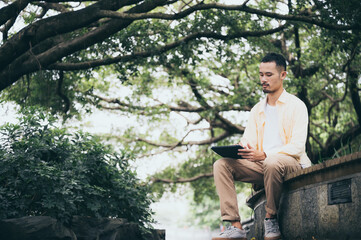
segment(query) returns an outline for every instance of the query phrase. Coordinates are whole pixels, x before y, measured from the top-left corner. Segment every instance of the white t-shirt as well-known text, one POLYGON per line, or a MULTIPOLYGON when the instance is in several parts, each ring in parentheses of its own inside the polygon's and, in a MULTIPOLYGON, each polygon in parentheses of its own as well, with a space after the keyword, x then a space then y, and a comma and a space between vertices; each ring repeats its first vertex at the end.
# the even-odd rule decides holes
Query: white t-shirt
POLYGON ((283 144, 283 143, 279 133, 280 131, 279 120, 276 106, 271 106, 268 104, 266 104, 265 111, 266 118, 265 123, 264 134, 263 145, 263 149, 267 156, 272 153, 276 153, 277 149, 278 148, 284 145, 283 144))

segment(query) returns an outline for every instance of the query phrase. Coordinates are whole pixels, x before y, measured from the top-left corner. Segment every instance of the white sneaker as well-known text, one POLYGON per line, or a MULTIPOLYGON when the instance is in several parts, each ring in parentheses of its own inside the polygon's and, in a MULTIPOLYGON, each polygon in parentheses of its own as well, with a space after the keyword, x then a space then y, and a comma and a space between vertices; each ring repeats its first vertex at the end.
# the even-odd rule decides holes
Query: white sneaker
POLYGON ((212 238, 212 240, 247 240, 246 232, 244 229, 242 230, 238 228, 233 226, 229 226, 225 231, 221 233, 216 237, 212 238))
POLYGON ((281 234, 279 228, 278 222, 277 219, 265 219, 264 221, 265 231, 264 240, 274 240, 281 239, 281 234))

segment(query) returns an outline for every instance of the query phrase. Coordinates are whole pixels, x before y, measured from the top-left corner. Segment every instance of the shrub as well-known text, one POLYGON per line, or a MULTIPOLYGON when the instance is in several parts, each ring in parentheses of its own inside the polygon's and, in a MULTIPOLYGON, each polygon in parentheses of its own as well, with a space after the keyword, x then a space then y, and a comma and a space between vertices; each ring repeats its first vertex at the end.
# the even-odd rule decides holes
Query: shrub
POLYGON ((82 132, 71 134, 62 128, 54 127, 55 119, 49 115, 32 109, 21 115, 18 124, 7 124, 0 127, 1 140, 0 153, 0 218, 4 219, 24 216, 45 215, 54 217, 65 223, 69 223, 73 215, 97 217, 122 217, 132 221, 145 223, 150 221, 150 202, 148 188, 139 184, 134 172, 130 170, 129 163, 124 160, 124 152, 116 153, 112 148, 101 143, 97 138, 82 132))

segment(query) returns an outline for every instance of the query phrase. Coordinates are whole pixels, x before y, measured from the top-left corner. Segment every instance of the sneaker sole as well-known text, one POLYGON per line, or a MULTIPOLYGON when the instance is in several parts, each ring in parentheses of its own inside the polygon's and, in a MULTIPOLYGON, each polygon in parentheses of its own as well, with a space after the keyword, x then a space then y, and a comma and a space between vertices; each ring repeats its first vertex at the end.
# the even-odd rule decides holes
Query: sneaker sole
POLYGON ((281 239, 281 236, 278 236, 274 237, 264 237, 264 240, 277 240, 281 239))
POLYGON ((223 238, 215 237, 217 238, 212 238, 212 240, 247 240, 247 238, 223 238))

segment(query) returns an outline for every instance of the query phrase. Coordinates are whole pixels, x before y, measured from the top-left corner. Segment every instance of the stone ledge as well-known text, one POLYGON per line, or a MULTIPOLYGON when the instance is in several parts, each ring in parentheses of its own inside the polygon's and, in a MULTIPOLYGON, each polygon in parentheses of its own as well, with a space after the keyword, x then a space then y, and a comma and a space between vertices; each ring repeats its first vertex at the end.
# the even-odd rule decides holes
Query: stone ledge
POLYGON ((246 201, 246 205, 251 208, 253 209, 255 208, 255 204, 260 201, 258 200, 262 198, 266 199, 265 198, 265 192, 264 188, 263 188, 259 190, 251 193, 247 198, 246 201))
MULTIPOLYGON (((312 166, 289 174, 285 176, 285 183, 287 190, 292 190, 304 186, 312 184, 329 180, 335 179, 342 176, 351 174, 361 172, 361 152, 357 152, 339 158, 331 159, 321 163, 312 166), (326 172, 331 169, 333 169, 333 174, 326 174, 326 172), (334 169, 337 167, 339 169, 334 169)), ((246 200, 247 206, 254 206, 254 204, 259 199, 264 196, 264 188, 261 189, 250 194, 246 200)))
POLYGON ((333 166, 342 164, 354 161, 361 160, 361 152, 358 152, 351 154, 338 158, 327 160, 323 162, 304 169, 291 173, 285 176, 285 181, 291 180, 293 178, 310 173, 322 170, 325 168, 333 167, 333 166))
MULTIPOLYGON (((290 174, 285 177, 285 190, 282 195, 281 202, 280 211, 278 216, 283 239, 289 239, 306 240, 311 239, 334 240, 346 239, 355 240, 360 239, 361 233, 361 228, 358 226, 361 221, 361 152, 357 152, 340 158, 332 159, 305 169, 290 174), (345 193, 337 198, 350 197, 347 202, 330 202, 330 184, 348 179, 350 185, 344 187, 351 189, 346 197, 345 193)), ((254 218, 243 222, 244 227, 250 231, 247 234, 248 239, 263 239, 264 228, 263 221, 265 214, 265 197, 264 190, 260 190, 252 193, 247 200, 247 205, 254 210, 254 218)))
POLYGON ((304 186, 338 178, 343 176, 361 172, 361 152, 358 152, 334 159, 331 159, 326 161, 298 171, 292 173, 285 176, 285 185, 288 190, 293 190, 304 186))

